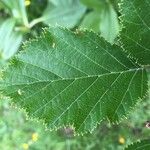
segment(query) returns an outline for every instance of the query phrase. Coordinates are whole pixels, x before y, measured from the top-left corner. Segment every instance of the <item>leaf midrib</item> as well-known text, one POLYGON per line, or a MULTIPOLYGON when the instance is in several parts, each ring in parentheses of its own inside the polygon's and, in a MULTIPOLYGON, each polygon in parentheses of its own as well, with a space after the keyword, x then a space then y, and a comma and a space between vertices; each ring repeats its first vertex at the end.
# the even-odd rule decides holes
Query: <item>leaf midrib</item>
MULTIPOLYGON (((27 82, 20 84, 9 84, 9 82, 7 83, 6 81, 5 83, 10 85, 6 87, 12 86, 27 85, 34 84, 42 82, 55 82, 67 80, 75 80, 88 78, 97 77, 101 77, 109 75, 113 74, 111 75, 116 74, 123 73, 132 72, 136 71, 143 70, 143 67, 139 67, 141 68, 136 68, 123 71, 114 72, 101 74, 102 75, 91 75, 79 77, 71 78, 65 78, 53 80, 40 80, 35 82, 25 83, 27 82)), ((19 74, 17 75, 21 75, 23 74, 19 74)))
MULTIPOLYGON (((74 80, 70 83, 72 84, 72 82, 74 82, 79 79, 87 78, 89 77, 79 77, 81 78, 71 79, 58 79, 60 80, 49 81, 49 83, 47 84, 41 89, 35 92, 28 97, 26 99, 33 96, 34 95, 40 92, 40 91, 48 86, 53 82, 55 82, 65 80, 74 80)), ((109 73, 101 75, 97 76, 99 75, 93 76, 91 77, 97 77, 97 79, 100 77, 112 74, 121 74, 126 73, 131 71, 135 71, 136 72, 142 69, 143 71, 143 68, 136 68, 138 69, 134 69, 122 72, 109 73)), ((24 87, 22 88, 18 88, 21 90, 22 90, 28 86, 31 85, 29 83, 27 84, 23 84, 27 86, 24 87)), ((19 90, 17 89, 18 90, 12 91, 14 92, 7 94, 10 95, 17 92, 19 90)), ((40 81, 36 81, 38 82, 30 83, 32 84, 42 82, 40 81)), ((71 85, 68 85, 65 89, 69 86, 71 85)), ((8 86, 4 88, 10 87, 8 86)), ((61 93, 60 91, 59 95, 61 93)), ((24 100, 23 98, 22 102, 24 100)), ((9 85, 12 86, 14 85, 9 85)))

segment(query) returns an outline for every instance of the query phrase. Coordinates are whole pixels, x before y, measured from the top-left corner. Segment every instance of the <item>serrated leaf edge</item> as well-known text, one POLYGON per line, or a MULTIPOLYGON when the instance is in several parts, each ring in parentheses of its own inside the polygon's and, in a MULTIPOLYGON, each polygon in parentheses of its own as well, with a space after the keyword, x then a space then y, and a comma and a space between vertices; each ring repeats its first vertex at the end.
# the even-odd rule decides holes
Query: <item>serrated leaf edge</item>
POLYGON ((134 145, 135 144, 139 144, 143 142, 144 141, 145 141, 149 140, 150 142, 150 139, 140 139, 135 142, 133 142, 128 145, 123 149, 125 150, 129 148, 129 147, 134 145))
MULTIPOLYGON (((143 97, 144 98, 138 98, 136 103, 134 107, 130 107, 126 115, 122 115, 118 121, 115 121, 113 122, 108 119, 107 116, 102 119, 101 120, 96 122, 95 125, 92 130, 89 130, 82 132, 79 133, 75 131, 75 129, 74 124, 61 124, 63 125, 56 127, 56 125, 53 129, 51 128, 48 129, 47 124, 44 119, 41 119, 37 117, 30 117, 29 112, 25 109, 27 108, 18 105, 11 101, 12 105, 19 110, 21 110, 25 112, 26 116, 26 118, 37 122, 42 122, 45 127, 45 130, 54 131, 54 130, 56 131, 60 129, 60 128, 64 128, 68 127, 72 128, 74 132, 74 136, 82 136, 88 133, 93 133, 93 132, 98 125, 103 121, 106 120, 111 124, 116 124, 118 125, 122 120, 127 119, 128 116, 134 109, 142 100, 143 99, 148 95, 148 89, 143 97)), ((48 29, 51 28, 58 28, 69 31, 75 34, 80 34, 77 32, 87 32, 85 31, 96 34, 99 38, 101 38, 105 41, 106 41, 104 37, 103 37, 99 34, 91 30, 86 29, 77 29, 77 31, 74 31, 74 32, 69 29, 65 27, 63 27, 59 25, 56 26, 51 26, 43 28, 42 27, 43 31, 40 36, 36 36, 34 39, 30 39, 23 43, 22 48, 23 49, 19 51, 10 62, 8 65, 8 66, 12 64, 16 56, 24 52, 26 47, 30 44, 35 41, 37 41, 43 38, 47 32, 48 29)), ((123 50, 121 46, 121 50, 124 52, 125 52, 124 49, 123 50)), ((118 45, 114 43, 115 44, 109 43, 112 45, 118 45)), ((148 83, 147 81, 147 85, 148 87, 148 83)), ((10 99, 12 99, 11 96, 10 99)), ((128 57, 131 58, 133 57, 128 57)), ((4 71, 5 73, 5 70, 4 71)))

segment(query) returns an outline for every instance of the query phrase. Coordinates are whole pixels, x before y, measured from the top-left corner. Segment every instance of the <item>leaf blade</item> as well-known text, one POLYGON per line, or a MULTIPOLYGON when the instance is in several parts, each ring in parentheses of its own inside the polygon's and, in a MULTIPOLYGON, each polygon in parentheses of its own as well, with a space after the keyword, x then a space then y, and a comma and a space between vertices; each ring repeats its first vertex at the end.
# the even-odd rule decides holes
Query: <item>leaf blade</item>
POLYGON ((42 17, 44 22, 47 24, 54 25, 58 24, 65 27, 71 28, 75 27, 75 26, 81 18, 85 12, 86 8, 79 2, 79 0, 74 1, 74 0, 69 1, 67 0, 60 0, 53 2, 49 2, 49 4, 45 11, 44 12, 42 17))
POLYGON ((145 70, 127 58, 124 52, 116 45, 113 46, 93 32, 83 31, 75 34, 68 30, 57 27, 58 28, 53 28, 47 29, 43 35, 38 39, 28 43, 25 47, 25 50, 16 56, 12 63, 5 72, 4 79, 0 85, 0 90, 4 92, 5 95, 11 97, 15 103, 26 109, 30 116, 43 119, 49 128, 57 128, 63 125, 73 125, 77 133, 84 133, 93 130, 99 122, 104 119, 108 119, 113 122, 117 122, 137 103, 138 99, 143 97, 146 93, 147 87, 147 78, 145 70))
POLYGON ((150 59, 149 61, 150 55, 150 47, 149 42, 150 36, 150 22, 149 24, 150 15, 146 12, 149 12, 150 6, 149 2, 147 0, 143 0, 142 4, 140 0, 131 1, 123 0, 120 6, 120 10, 122 14, 121 20, 123 28, 120 34, 120 39, 126 51, 138 60, 139 63, 143 65, 147 65, 150 64, 150 59))
POLYGON ((106 4, 104 5, 106 5, 103 9, 101 13, 101 22, 99 27, 101 32, 101 34, 105 39, 111 43, 114 43, 114 41, 118 35, 119 33, 119 25, 118 16, 116 11, 110 3, 106 4))
POLYGON ((130 145, 126 148, 124 149, 127 150, 131 150, 136 149, 141 150, 145 149, 143 150, 149 150, 150 148, 150 140, 148 139, 144 140, 143 140, 139 142, 136 142, 130 145))
POLYGON ((23 35, 23 33, 14 30, 15 24, 15 20, 13 19, 8 19, 4 21, 3 21, 1 25, 0 26, 0 36, 1 34, 0 40, 4 42, 1 42, 0 45, 0 51, 2 55, 2 59, 7 60, 14 55, 20 46, 22 41, 23 35), (9 45, 8 43, 9 40, 9 45))

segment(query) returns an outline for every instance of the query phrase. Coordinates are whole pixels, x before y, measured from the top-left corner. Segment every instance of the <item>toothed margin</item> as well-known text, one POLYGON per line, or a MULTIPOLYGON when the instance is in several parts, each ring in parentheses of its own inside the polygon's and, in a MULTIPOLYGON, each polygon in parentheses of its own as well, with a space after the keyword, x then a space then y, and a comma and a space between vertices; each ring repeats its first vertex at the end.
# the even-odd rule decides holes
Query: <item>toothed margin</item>
POLYGON ((44 121, 46 120, 36 117, 33 116, 31 117, 29 112, 27 111, 25 107, 23 107, 18 104, 17 104, 14 102, 13 101, 11 97, 3 96, 1 95, 2 98, 6 98, 10 100, 10 107, 11 107, 24 113, 25 115, 26 120, 30 120, 38 123, 43 124, 43 125, 45 129, 45 131, 56 131, 63 128, 68 128, 68 127, 72 129, 73 130, 73 134, 74 136, 76 135, 74 125, 68 124, 64 124, 60 126, 56 127, 56 126, 53 128, 48 128, 48 124, 44 121))
POLYGON ((110 121, 112 120, 108 119, 109 123, 115 125, 113 124, 117 124, 117 125, 121 123, 123 120, 127 120, 130 115, 140 103, 140 101, 141 103, 143 99, 144 100, 149 94, 149 90, 147 90, 144 96, 142 97, 144 98, 138 98, 134 106, 132 108, 131 106, 129 107, 127 113, 126 111, 126 115, 119 116, 121 117, 119 119, 115 121, 110 121))
MULTIPOLYGON (((149 93, 147 92, 149 92, 148 88, 147 89, 147 91, 146 91, 144 96, 141 99, 140 96, 137 100, 135 105, 133 106, 135 107, 129 107, 128 112, 126 112, 126 115, 124 115, 120 116, 119 120, 113 121, 110 120, 110 118, 109 120, 107 116, 102 119, 101 120, 96 122, 95 125, 92 130, 90 130, 78 133, 77 131, 76 134, 79 135, 81 134, 82 135, 89 133, 92 133, 102 121, 106 120, 111 124, 117 124, 117 125, 121 123, 123 120, 127 119, 127 118, 137 106, 137 104, 138 106, 140 102, 147 97, 149 93)), ((100 38, 104 41, 105 41, 111 45, 113 45, 111 46, 115 45, 119 47, 117 44, 113 43, 109 43, 109 42, 105 40, 105 38, 91 29, 92 30, 89 30, 85 28, 80 30, 81 29, 77 29, 77 32, 73 32, 69 29, 58 25, 56 27, 50 26, 53 28, 57 28, 57 27, 63 30, 66 30, 73 33, 78 35, 78 34, 82 33, 81 34, 85 32, 88 32, 96 34, 96 36, 100 38)), ((136 60, 136 62, 133 62, 133 64, 141 66, 141 65, 138 64, 136 59, 133 57, 130 56, 128 57, 132 62, 132 60, 136 60)), ((123 46, 120 46, 120 47, 124 53, 125 52, 127 55, 127 52, 125 51, 124 51, 123 46)), ((148 87, 148 80, 147 82, 147 87, 148 87)), ((50 28, 45 28, 48 29, 50 28)), ((129 56, 129 52, 128 54, 129 56)))
MULTIPOLYGON (((26 118, 32 120, 43 123, 45 127, 45 129, 50 131, 57 130, 61 128, 63 128, 70 127, 74 132, 74 136, 76 136, 83 135, 88 133, 92 133, 95 129, 103 120, 107 120, 112 124, 119 124, 122 120, 127 119, 127 117, 131 112, 141 101, 144 98, 147 96, 148 91, 148 89, 143 97, 143 98, 138 98, 134 107, 129 107, 129 109, 127 113, 126 111, 126 115, 120 115, 119 119, 115 121, 113 121, 109 120, 107 116, 103 118, 95 123, 95 126, 93 126, 93 129, 84 131, 82 132, 78 132, 78 130, 76 131, 74 124, 63 124, 60 126, 55 126, 52 128, 48 128, 48 123, 45 122, 45 120, 38 117, 30 116, 30 112, 27 111, 26 108, 19 105, 14 102, 11 104, 20 110, 24 111, 26 114, 26 118)), ((29 39, 28 41, 24 42, 24 45, 22 46, 23 50, 19 51, 18 54, 17 53, 15 58, 10 61, 9 65, 11 65, 15 60, 17 56, 18 55, 23 53, 25 52, 25 48, 33 42, 36 42, 44 37, 47 32, 49 28, 59 28, 63 30, 68 31, 74 34, 79 35, 86 32, 93 33, 99 38, 108 43, 111 45, 117 45, 108 42, 99 34, 91 30, 90 31, 86 29, 82 30, 78 29, 75 33, 69 29, 61 26, 59 25, 58 25, 54 27, 52 26, 44 28, 43 27, 43 31, 40 36, 35 37, 35 39, 29 39)), ((123 51, 124 53, 124 48, 123 50, 121 45, 122 52, 123 51)), ((130 56, 128 57, 132 59, 132 57, 130 56)), ((118 44, 117 46, 119 47, 118 44)), ((135 64, 137 63, 132 63, 135 64)), ((11 96, 10 98, 12 99, 11 96)), ((148 85, 148 82, 147 83, 148 85)))
MULTIPOLYGON (((110 120, 107 116, 105 117, 100 121, 99 120, 90 132, 89 130, 90 134, 92 130, 92 133, 96 127, 103 121, 106 120, 111 124, 114 125, 112 124, 117 124, 117 125, 121 123, 123 120, 128 119, 127 117, 131 114, 134 109, 135 111, 135 109, 139 103, 149 95, 149 88, 147 88, 147 91, 146 91, 144 96, 141 98, 139 97, 137 100, 135 105, 133 106, 135 107, 129 107, 128 112, 126 112, 126 115, 124 115, 120 116, 119 120, 113 121, 110 120)), ((91 32, 95 34, 100 38, 107 42, 108 43, 113 46, 114 45, 115 45, 121 48, 122 51, 126 54, 127 54, 128 58, 132 61, 136 61, 132 63, 136 65, 138 65, 142 67, 143 66, 139 64, 137 59, 131 56, 132 55, 128 53, 130 52, 125 51, 125 48, 124 50, 123 45, 118 45, 115 43, 110 43, 107 41, 106 41, 104 37, 97 33, 92 30, 89 30, 85 28, 82 30, 85 32, 91 32)), ((148 79, 147 82, 147 87, 149 87, 148 84, 148 79)), ((122 2, 124 1, 122 0, 121 0, 122 2)))
MULTIPOLYGON (((139 140, 135 142, 133 142, 129 145, 128 145, 123 149, 125 150, 129 150, 127 149, 132 148, 132 146, 140 144, 143 142, 149 142, 150 143, 150 139, 142 139, 144 140, 139 140)), ((143 144, 143 146, 144 146, 144 145, 143 144)), ((138 147, 137 146, 137 148, 138 148, 138 147)), ((150 144, 149 144, 149 145, 150 145, 150 144)))
MULTIPOLYGON (((121 44, 122 45, 120 45, 126 54, 130 55, 130 58, 136 61, 136 63, 142 67, 143 67, 146 65, 142 65, 139 61, 138 58, 134 57, 131 53, 124 48, 125 43, 124 45, 122 42, 121 34, 123 34, 121 32, 123 28, 127 28, 124 26, 124 18, 125 14, 123 14, 123 9, 122 9, 124 5, 124 0, 118 0, 121 2, 118 2, 119 11, 121 15, 117 18, 119 18, 121 27, 120 28, 120 32, 119 33, 117 42, 121 44)), ((146 66, 150 66, 150 64, 147 64, 146 66)))
MULTIPOLYGON (((91 29, 90 30, 85 28, 81 30, 79 29, 78 28, 79 31, 88 32, 96 34, 96 36, 100 38, 104 41, 111 45, 112 46, 116 46, 120 47, 121 51, 125 53, 126 54, 128 59, 130 59, 130 60, 136 67, 141 66, 141 67, 143 66, 139 64, 137 58, 136 58, 130 55, 132 54, 128 52, 124 49, 123 45, 119 45, 116 43, 111 43, 104 38, 101 34, 97 33, 91 29)), ((119 38, 118 41, 119 43, 119 38)))
POLYGON ((124 44, 122 43, 121 34, 122 29, 125 28, 124 23, 124 19, 123 19, 125 15, 126 14, 123 14, 122 6, 124 5, 124 0, 118 0, 121 2, 118 2, 119 11, 121 15, 118 17, 120 21, 120 27, 119 31, 120 29, 117 41, 120 45, 119 45, 126 54, 128 57, 129 58, 135 62, 137 64, 142 67, 143 65, 139 63, 137 58, 135 57, 128 51, 124 48, 124 44))
POLYGON ((149 86, 150 88, 148 77, 147 78, 147 84, 146 82, 147 86, 147 91, 146 91, 144 96, 141 98, 140 96, 136 101, 136 102, 133 107, 131 106, 129 106, 128 110, 125 115, 122 115, 118 120, 114 121, 111 121, 108 117, 107 119, 109 123, 115 125, 113 124, 117 124, 117 125, 121 123, 123 120, 127 120, 130 115, 141 102, 148 97, 149 97, 149 86))

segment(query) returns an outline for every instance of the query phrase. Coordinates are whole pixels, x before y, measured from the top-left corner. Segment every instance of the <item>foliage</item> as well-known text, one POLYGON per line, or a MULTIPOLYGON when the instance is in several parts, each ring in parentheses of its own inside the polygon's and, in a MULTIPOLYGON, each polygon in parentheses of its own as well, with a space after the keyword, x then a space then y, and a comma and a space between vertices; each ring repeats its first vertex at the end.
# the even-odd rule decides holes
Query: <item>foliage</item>
POLYGON ((16 52, 20 45, 22 40, 22 33, 17 31, 14 31, 15 22, 16 21, 12 19, 9 19, 5 20, 5 22, 1 23, 0 29, 0 33, 1 37, 0 36, 0 41, 2 41, 4 42, 1 42, 0 46, 1 56, 2 59, 8 59, 12 56, 13 56, 15 52, 16 52), (7 44, 8 40, 10 43, 11 44, 7 44))
POLYGON ((150 140, 148 139, 149 140, 144 140, 140 142, 138 142, 128 146, 125 150, 131 150, 136 149, 141 150, 145 149, 143 150, 149 150, 150 148, 150 140))
POLYGON ((58 128, 63 125, 65 126, 72 125, 76 133, 82 133, 93 130, 97 124, 104 119, 108 119, 112 122, 118 122, 137 102, 138 98, 142 98, 146 94, 147 88, 147 79, 145 69, 133 63, 132 60, 128 59, 121 49, 117 45, 112 46, 94 33, 86 31, 75 34, 67 30, 55 27, 57 28, 52 28, 46 29, 44 34, 39 39, 32 41, 25 45, 24 50, 14 57, 12 63, 4 73, 0 88, 4 95, 11 97, 14 102, 26 109, 30 116, 44 120, 49 128, 58 128))
POLYGON ((40 123, 42 122, 37 122, 33 120, 26 119, 26 114, 22 110, 18 111, 14 106, 10 106, 10 100, 6 99, 0 100, 0 149, 10 150, 12 149, 22 150, 23 143, 27 143, 32 141, 32 134, 37 133, 38 135, 38 140, 29 145, 29 150, 32 149, 41 150, 45 150, 49 149, 54 150, 60 149, 61 150, 65 150, 69 147, 72 150, 96 150, 98 149, 105 150, 109 149, 114 150, 121 150, 129 144, 136 140, 143 139, 149 137, 148 129, 144 127, 145 120, 147 120, 150 115, 150 103, 149 99, 145 100, 141 105, 140 103, 127 120, 122 121, 119 125, 111 125, 104 121, 92 134, 87 134, 83 136, 72 137, 68 138, 67 133, 63 134, 60 130, 56 132, 56 131, 49 132, 49 130, 45 130, 45 127, 40 123), (120 143, 120 138, 124 138, 124 143, 120 143))
MULTIPOLYGON (((25 121, 23 112, 18 119, 19 123, 22 136, 29 138, 11 142, 11 138, 20 136, 16 131, 7 133, 7 126, 5 122, 10 121, 2 118, 1 124, 2 128, 2 135, 7 135, 0 138, 3 143, 9 142, 5 148, 1 143, 1 149, 9 149, 13 148, 26 149, 42 149, 43 143, 38 145, 39 134, 43 135, 42 138, 45 143, 45 149, 65 149, 78 147, 78 149, 97 149, 102 146, 105 149, 122 149, 125 144, 131 143, 137 139, 137 135, 135 138, 125 138, 129 135, 134 136, 134 134, 129 132, 129 128, 136 131, 140 135, 147 135, 147 128, 142 129, 142 123, 149 119, 149 113, 147 110, 149 106, 148 100, 140 107, 147 112, 143 112, 139 109, 135 113, 137 117, 130 115, 129 120, 120 123, 124 128, 110 124, 119 122, 129 114, 142 99, 146 98, 148 90, 147 86, 149 71, 149 14, 145 13, 149 10, 149 2, 145 0, 143 2, 136 0, 132 2, 126 0, 119 2, 119 11, 117 5, 117 1, 113 0, 92 0, 94 1, 86 0, 50 0, 38 1, 22 0, 0 0, 0 7, 0 36, 1 41, 0 48, 1 55, 0 60, 1 69, 5 64, 5 69, 1 72, 0 90, 2 94, 1 98, 7 106, 8 97, 12 98, 13 105, 18 107, 24 108, 28 113, 29 117, 38 119, 45 123, 48 129, 58 129, 57 133, 53 131, 50 136, 44 130, 44 126, 38 125, 39 133, 34 127, 38 124, 33 121, 33 127, 29 121, 28 130, 31 126, 31 131, 27 135, 22 127, 25 121), (30 40, 24 44, 23 50, 14 56, 23 41, 34 36, 39 36, 34 40, 30 40), (120 30, 118 19, 121 12, 121 30, 117 40, 117 36, 120 30), (41 28, 49 24, 54 26, 52 27, 44 28, 44 32, 40 35, 41 28), (73 137, 74 134, 82 134, 87 133, 84 137, 73 137), (94 130, 102 120, 101 126, 94 130), (112 136, 114 140, 105 140, 112 136), (93 137, 88 132, 94 131, 93 137), (58 26, 54 27, 56 23, 64 27, 58 26), (52 142, 52 145, 48 144, 47 140, 52 142), (102 132, 111 129, 113 130, 109 132, 102 132), (106 139, 102 140, 107 133, 106 139), (107 146, 110 142, 114 143, 107 146), (120 132, 120 134, 114 132, 116 131, 120 132), (141 119, 137 119, 141 115, 141 119), (128 126, 126 131, 125 126, 128 126)), ((127 147, 131 149, 140 145, 144 146, 145 141, 127 147)), ((1 116, 7 115, 3 110, 1 116)), ((139 136, 138 138, 144 138, 148 136, 139 136)), ((15 128, 18 125, 14 124, 15 128)), ((3 109, 3 102, 1 108, 3 109)))
POLYGON ((83 15, 86 9, 85 6, 80 3, 79 0, 50 0, 49 4, 47 8, 44 12, 43 17, 43 21, 48 24, 54 25, 59 24, 59 25, 71 28, 75 27, 75 26, 81 18, 83 15))
POLYGON ((150 7, 150 3, 148 0, 144 0, 141 4, 141 1, 139 0, 132 1, 124 0, 124 1, 121 5, 121 13, 123 14, 121 18, 122 24, 123 24, 123 28, 120 34, 121 36, 121 42, 122 42, 124 47, 127 52, 137 59, 139 63, 143 65, 147 65, 150 64, 150 46, 149 42, 150 34, 150 23, 149 21, 150 15, 146 13, 149 12, 150 7), (133 11, 128 11, 131 10, 133 11))
POLYGON ((116 11, 114 7, 110 1, 105 1, 93 0, 95 1, 87 0, 81 0, 81 2, 90 8, 92 8, 87 15, 86 15, 81 24, 81 28, 85 28, 92 29, 97 32, 100 31, 102 36, 108 41, 112 43, 113 43, 115 39, 119 32, 119 27, 118 16, 116 11))

